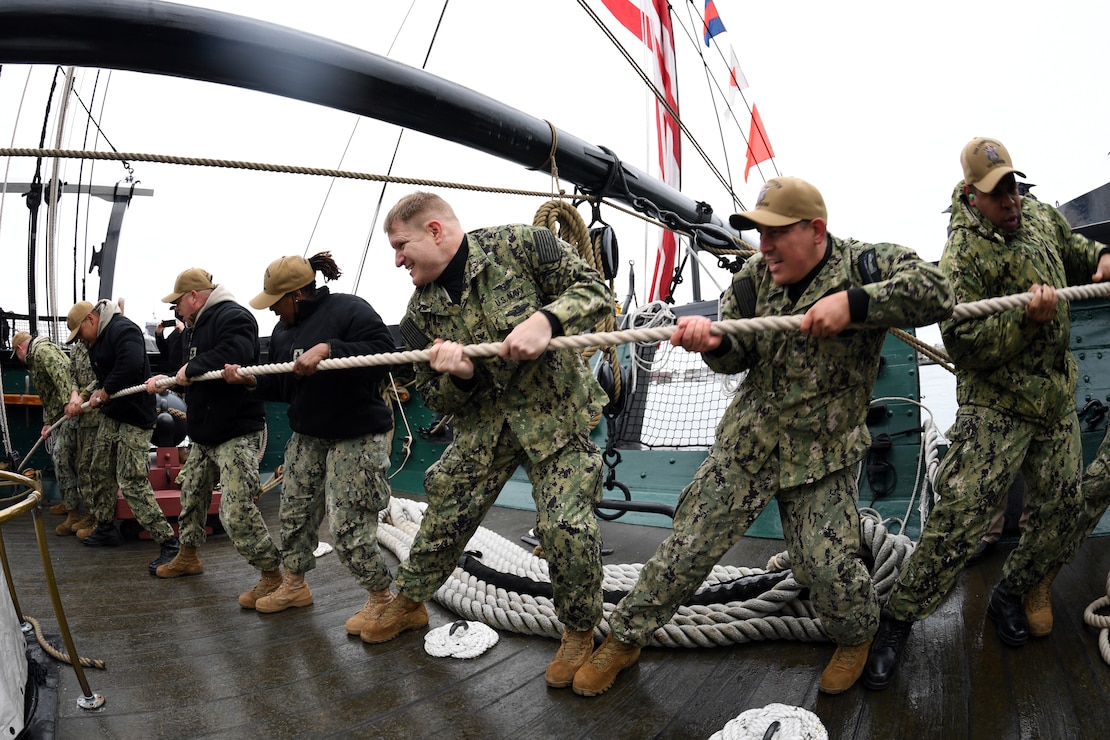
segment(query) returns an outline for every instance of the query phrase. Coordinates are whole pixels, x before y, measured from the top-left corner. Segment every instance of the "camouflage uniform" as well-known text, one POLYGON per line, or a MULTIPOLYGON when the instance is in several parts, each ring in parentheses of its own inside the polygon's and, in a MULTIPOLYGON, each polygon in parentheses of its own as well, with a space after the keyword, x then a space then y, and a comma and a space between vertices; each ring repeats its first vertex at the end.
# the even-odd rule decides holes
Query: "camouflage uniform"
POLYGON ((53 464, 62 500, 68 510, 77 512, 82 502, 79 491, 77 472, 77 423, 76 419, 64 419, 64 409, 73 391, 77 389, 71 370, 71 362, 62 349, 45 337, 36 337, 31 342, 26 353, 26 363, 31 380, 42 401, 44 424, 52 425, 60 419, 64 420, 50 435, 46 442, 53 464))
POLYGON ((644 646, 698 588, 724 553, 735 544, 773 497, 777 499, 796 580, 808 587, 825 631, 839 645, 858 645, 872 638, 878 626, 879 606, 869 573, 858 557, 861 539, 854 468, 867 452, 871 438, 865 424, 887 326, 927 325, 951 313, 951 291, 942 273, 909 250, 892 244, 868 245, 829 236, 828 258, 807 286, 775 285, 761 255, 750 258, 721 298, 722 319, 803 314, 823 297, 849 288, 867 293, 866 315, 852 318, 868 328, 850 328, 831 338, 814 338, 795 331, 726 335, 719 349, 702 354, 711 369, 723 373, 749 372, 719 424, 711 453, 680 496, 671 535, 645 565, 633 590, 622 600, 610 618, 613 635, 623 642, 644 646))
MULTIPOLYGON (((415 384, 427 406, 443 414, 454 414, 456 437, 424 477, 429 504, 407 559, 399 567, 396 580, 400 591, 419 602, 431 598, 453 570, 461 553, 514 470, 522 464, 531 481, 538 518, 538 535, 548 559, 557 613, 567 630, 584 631, 597 625, 602 615, 600 537, 593 507, 601 498, 601 453, 588 437, 591 416, 599 414, 605 395, 582 359, 574 352, 553 349, 533 361, 519 362, 493 357, 474 361, 475 376, 461 383, 420 363, 415 384)), ((612 309, 612 297, 598 274, 546 229, 515 225, 470 231, 460 248, 467 250, 460 303, 456 305, 443 288, 434 282, 415 290, 400 328, 409 349, 424 349, 435 337, 471 344, 499 341, 540 308, 556 319, 568 334, 587 330, 612 309)))
MULTIPOLYGON (((285 449, 284 474, 280 506, 281 554, 287 573, 303 574, 317 566, 313 554, 326 507, 337 553, 359 584, 371 591, 387 590, 391 581, 390 572, 377 543, 378 512, 388 504, 390 489, 387 474, 392 438, 392 412, 379 390, 389 368, 374 366, 328 371, 300 377, 289 373, 257 376, 259 396, 289 403, 288 416, 292 433, 285 449)), ((270 361, 289 362, 319 343, 327 342, 333 359, 394 351, 394 337, 370 304, 356 296, 330 292, 327 287, 319 287, 313 300, 301 300, 295 326, 277 325, 271 335, 270 361)))
MULTIPOLYGON (((1075 408, 1077 365, 1069 349, 1070 318, 1068 305, 1061 300, 1051 323, 1030 321, 1023 306, 981 318, 944 321, 941 325, 945 345, 957 368, 957 418, 947 436, 952 441, 935 478, 940 501, 932 511, 913 555, 903 567, 886 610, 901 622, 921 619, 932 613, 949 592, 1019 470, 1026 478, 1029 520, 1018 545, 1005 562, 1002 575, 1013 593, 1024 596, 1063 557, 1077 528, 1082 506, 1079 484, 1081 460, 1080 431, 1075 408)), ((1028 197, 1022 198, 1020 230, 1010 235, 1000 231, 966 201, 961 180, 953 192, 950 234, 940 263, 961 303, 1025 292, 1035 283, 1057 287, 1087 283, 1096 269, 1101 245, 1075 233, 1055 208, 1028 197)))
POLYGON ((1082 479, 1081 488, 1083 499, 1083 511, 1078 529, 1069 548, 1064 553, 1061 562, 1069 562, 1084 541, 1089 537, 1110 505, 1110 428, 1099 447, 1095 457, 1087 468, 1082 479))
MULTIPOLYGON (((189 455, 176 480, 181 490, 182 511, 179 519, 181 544, 194 547, 202 545, 206 539, 205 527, 214 489, 218 484, 221 489, 219 512, 220 521, 236 549, 252 566, 261 571, 274 571, 280 566, 280 556, 255 501, 260 489, 258 466, 265 423, 265 402, 244 385, 202 381, 185 387, 187 430, 192 443, 189 455)), ((193 327, 181 333, 189 341, 183 353, 186 377, 196 377, 230 364, 253 365, 258 363, 260 352, 257 323, 250 311, 238 303, 225 285, 216 285, 197 314, 193 327)), ((169 371, 176 374, 178 367, 171 361, 169 371)))
MULTIPOLYGON (((77 417, 77 460, 78 482, 81 497, 90 513, 92 513, 92 452, 94 441, 98 433, 101 416, 100 410, 88 408, 77 417)), ((86 402, 97 385, 96 377, 92 367, 87 348, 78 341, 71 346, 72 373, 82 400, 86 402)))
POLYGON ((387 477, 393 433, 387 432, 346 439, 328 440, 298 433, 292 434, 285 448, 285 463, 281 509, 281 540, 285 545, 284 561, 288 571, 301 574, 316 567, 313 553, 326 505, 329 524, 335 540, 336 552, 360 585, 369 591, 381 591, 389 588, 392 580, 389 569, 377 543, 378 512, 387 507, 391 492, 387 477))
MULTIPOLYGON (((159 545, 177 542, 173 532, 158 504, 148 476, 150 464, 149 451, 156 415, 154 397, 144 392, 109 399, 103 408, 99 431, 93 442, 91 469, 91 509, 99 524, 114 522, 117 493, 122 493, 137 521, 159 545)), ((142 330, 132 321, 118 312, 118 306, 110 301, 100 300, 95 309, 100 317, 97 339, 88 350, 92 366, 100 385, 110 394, 141 384, 151 376, 142 330)))

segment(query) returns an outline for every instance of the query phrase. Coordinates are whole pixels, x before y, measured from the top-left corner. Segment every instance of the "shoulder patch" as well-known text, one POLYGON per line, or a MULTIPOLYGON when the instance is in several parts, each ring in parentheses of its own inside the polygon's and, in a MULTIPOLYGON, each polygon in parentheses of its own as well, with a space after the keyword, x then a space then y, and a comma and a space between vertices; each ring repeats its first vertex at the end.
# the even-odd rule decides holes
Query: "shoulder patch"
POLYGON ((421 350, 427 348, 430 343, 430 341, 420 330, 412 319, 407 317, 400 322, 399 328, 404 342, 409 350, 421 350))
POLYGON ((563 250, 560 246, 556 237, 548 228, 535 228, 532 233, 532 238, 539 260, 539 264, 547 264, 560 261, 563 256, 563 250))
POLYGON ((866 250, 859 255, 857 263, 859 275, 865 285, 880 282, 881 278, 877 263, 876 252, 874 247, 866 250))
POLYGON ((741 318, 752 318, 755 316, 756 298, 753 279, 749 276, 733 281, 732 286, 733 297, 736 302, 741 318))

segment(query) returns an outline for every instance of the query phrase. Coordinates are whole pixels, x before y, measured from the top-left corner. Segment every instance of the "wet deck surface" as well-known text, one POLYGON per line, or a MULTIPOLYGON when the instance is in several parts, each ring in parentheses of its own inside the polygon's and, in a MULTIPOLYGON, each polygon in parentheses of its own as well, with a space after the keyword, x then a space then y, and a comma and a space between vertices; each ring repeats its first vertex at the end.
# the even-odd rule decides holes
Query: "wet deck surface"
MULTIPOLYGON (((1052 636, 1017 649, 1002 646, 984 612, 1008 545, 962 575, 957 588, 935 615, 915 627, 900 673, 885 692, 869 692, 860 685, 835 698, 817 693, 819 674, 833 652, 832 644, 777 641, 707 649, 648 649, 607 694, 591 699, 546 687, 542 673, 557 645, 552 639, 501 632, 499 644, 473 661, 430 657, 423 650, 423 631, 407 633, 389 643, 372 647, 346 635, 342 624, 366 599, 333 553, 322 558, 307 579, 316 600, 312 606, 268 616, 240 608, 235 600, 257 577, 223 536, 213 537, 201 551, 204 575, 164 581, 146 575, 146 564, 157 554, 154 543, 135 540, 115 549, 94 549, 51 533, 59 517, 46 515, 49 543, 67 614, 81 654, 106 660, 107 670, 86 669, 93 690, 105 696, 107 704, 95 712, 76 708, 80 688, 71 668, 61 667, 57 738, 292 738, 296 737, 443 738, 707 738, 743 711, 777 702, 815 711, 832 738, 1110 738, 1110 668, 1098 655, 1096 630, 1083 624, 1082 609, 1105 592, 1110 560, 1110 537, 1089 540, 1074 564, 1062 570, 1054 590, 1056 627, 1052 636)), ((41 572, 30 516, 5 525, 4 536, 21 607, 62 645, 41 572)), ((668 530, 602 522, 606 545, 615 549, 607 563, 644 562, 668 530)), ((750 539, 728 555, 726 564, 760 567, 782 547, 781 540, 750 539)), ((516 541, 535 521, 531 513, 497 508, 485 526, 516 541)), ((453 621, 455 616, 437 604, 429 604, 432 628, 453 621)), ((264 499, 266 521, 276 530, 276 495, 264 499)))

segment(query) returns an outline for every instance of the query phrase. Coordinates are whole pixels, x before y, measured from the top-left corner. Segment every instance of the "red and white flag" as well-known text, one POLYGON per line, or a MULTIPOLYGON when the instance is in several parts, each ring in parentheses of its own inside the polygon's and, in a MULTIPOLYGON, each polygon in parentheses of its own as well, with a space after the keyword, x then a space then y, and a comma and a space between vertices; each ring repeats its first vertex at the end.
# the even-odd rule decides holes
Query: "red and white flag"
MULTIPOLYGON (((653 72, 654 82, 672 110, 677 113, 678 107, 674 81, 676 72, 673 33, 666 0, 601 0, 619 22, 645 44, 654 57, 653 72), (640 1, 647 7, 641 9, 640 1)), ((676 119, 662 102, 656 101, 656 126, 661 179, 676 190, 681 188, 681 147, 680 128, 676 119)), ((664 229, 657 255, 648 300, 665 300, 669 295, 677 248, 676 239, 672 232, 664 229)))
POLYGON ((744 74, 739 65, 734 48, 730 47, 730 72, 728 90, 728 97, 729 107, 733 104, 737 92, 747 89, 749 85, 744 74))
POLYGON ((751 126, 748 141, 746 165, 744 177, 747 183, 749 170, 756 164, 770 159, 775 156, 758 112, 757 106, 753 105, 751 126))

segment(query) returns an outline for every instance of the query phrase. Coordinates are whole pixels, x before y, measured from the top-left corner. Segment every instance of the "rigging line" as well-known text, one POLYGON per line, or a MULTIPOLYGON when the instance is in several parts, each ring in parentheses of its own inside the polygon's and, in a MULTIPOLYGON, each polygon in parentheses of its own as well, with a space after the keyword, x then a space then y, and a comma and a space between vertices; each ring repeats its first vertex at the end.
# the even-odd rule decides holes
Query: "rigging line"
MULTIPOLYGON (((306 246, 303 256, 307 257, 314 237, 337 179, 333 177, 329 185, 306 246)), ((412 0, 386 53, 386 57, 390 56, 391 52, 413 9, 416 0, 412 0)), ((337 166, 342 167, 361 121, 361 117, 357 116, 347 143, 337 166)), ((356 289, 361 272, 361 264, 359 271, 356 275, 355 283, 356 289)), ((364 250, 363 263, 365 260, 365 248, 364 250)))
MULTIPOLYGON (((83 267, 90 262, 88 251, 89 247, 89 220, 87 211, 85 226, 85 232, 83 242, 83 253, 81 287, 81 299, 85 300, 87 296, 87 283, 90 272, 83 267)), ((113 71, 109 69, 104 87, 98 119, 102 119, 105 111, 111 82, 113 78, 113 71)), ((97 148, 103 132, 100 127, 96 125, 93 149, 97 148)), ((92 180, 96 165, 95 159, 90 167, 90 181, 92 180)), ((99 82, 100 69, 97 75, 97 82, 99 82)), ((89 195, 90 203, 93 196, 89 195)))
MULTIPOLYGON (((29 84, 33 68, 29 67, 20 100, 16 110, 15 119, 13 123, 11 142, 12 146, 14 146, 17 131, 27 93, 29 88, 29 84)), ((6 192, 10 174, 11 156, 6 159, 3 181, 5 193, 6 192)), ((3 215, 5 198, 0 197, 0 225, 3 225, 3 215)))
MULTIPOLYGON (((726 110, 731 114, 731 110, 727 104, 727 99, 712 74, 700 44, 694 43, 698 56, 701 61, 706 80, 710 100, 713 106, 715 119, 721 144, 727 178, 732 183, 731 162, 724 132, 721 124, 717 98, 713 93, 714 86, 726 104, 726 110)), ((731 197, 734 210, 742 210, 743 206, 734 190, 730 188, 728 192, 731 197)), ((693 0, 689 0, 687 9, 689 15, 693 0)), ((684 26, 683 28, 689 38, 689 32, 684 26)), ((691 26, 694 26, 693 18, 690 19, 691 26)), ((700 19, 704 22, 704 18, 700 19)))
MULTIPOLYGON (((375 226, 384 200, 387 184, 383 182, 370 223, 364 245, 363 251, 354 280, 354 291, 357 292, 368 256, 370 245, 373 238, 375 226)), ((445 0, 421 65, 422 70, 426 69, 433 48, 444 19, 449 0, 445 0)), ((399 152, 399 147, 406 129, 402 128, 397 135, 392 155, 387 170, 387 175, 392 175, 399 152)), ((387 56, 389 56, 411 12, 413 5, 410 5, 409 11, 403 20, 387 52, 387 56)))
MULTIPOLYGON (((47 208, 47 259, 46 264, 47 286, 47 309, 50 316, 58 316, 57 293, 57 265, 56 252, 58 231, 57 208, 61 192, 61 181, 60 170, 62 162, 61 158, 53 158, 51 172, 51 181, 52 185, 49 189, 47 208)), ((70 66, 63 74, 65 80, 56 119, 55 136, 55 147, 60 148, 63 141, 69 108, 69 100, 74 87, 74 67, 70 66)), ((51 321, 49 325, 49 338, 55 342, 59 341, 57 321, 51 321)))
MULTIPOLYGON (((78 283, 79 265, 83 273, 83 262, 78 260, 78 240, 80 235, 81 215, 81 202, 80 193, 78 192, 75 208, 75 214, 73 244, 73 271, 72 300, 75 304, 78 300, 78 283)), ((92 122, 92 115, 86 115, 86 121, 82 144, 82 148, 87 148, 92 122)), ((100 72, 98 68, 94 79, 92 95, 90 99, 90 108, 95 105, 99 81, 100 72)), ((78 184, 83 183, 85 161, 81 160, 79 168, 78 184)), ((93 179, 93 170, 96 162, 92 162, 89 167, 90 186, 93 179)), ((88 222, 88 214, 90 209, 85 210, 85 229, 87 238, 88 222)))
MULTIPOLYGON (((731 74, 731 60, 726 60, 721 47, 715 36, 710 39, 711 46, 716 49, 718 55, 729 69, 731 74)), ((744 132, 737 117, 733 113, 734 125, 744 141, 746 146, 750 148, 749 138, 744 132)), ((750 118, 754 116, 754 112, 742 90, 737 85, 737 92, 742 100, 750 118)), ((688 5, 694 8, 693 13, 704 23, 704 17, 694 4, 694 0, 687 0, 688 5)), ((769 143, 766 138, 765 132, 761 126, 756 130, 765 145, 770 150, 769 143)), ((765 182, 767 178, 763 176, 761 163, 754 164, 761 177, 765 182)), ((777 177, 780 173, 777 168, 777 163, 771 162, 777 177)), ((700 53, 700 45, 691 37, 692 42, 700 53)), ((728 101, 718 83, 718 91, 722 93, 723 98, 728 101)), ((732 113, 732 105, 726 103, 727 110, 732 113)))
POLYGON ((728 192, 732 192, 731 184, 727 181, 678 114, 655 84, 647 75, 622 44, 600 18, 593 9, 586 4, 586 0, 578 0, 578 4, 582 7, 625 58, 644 82, 654 94, 657 100, 675 120, 691 144, 699 154, 705 164, 728 192))

